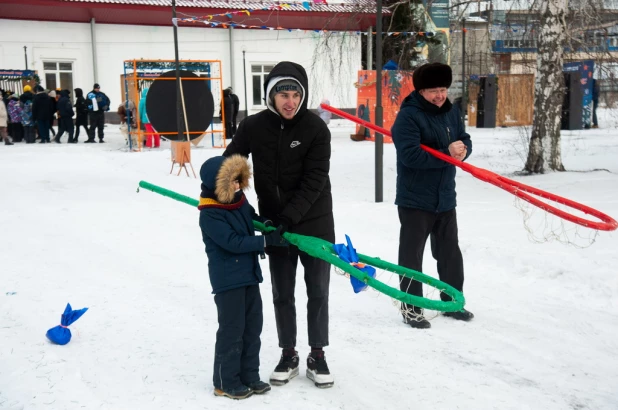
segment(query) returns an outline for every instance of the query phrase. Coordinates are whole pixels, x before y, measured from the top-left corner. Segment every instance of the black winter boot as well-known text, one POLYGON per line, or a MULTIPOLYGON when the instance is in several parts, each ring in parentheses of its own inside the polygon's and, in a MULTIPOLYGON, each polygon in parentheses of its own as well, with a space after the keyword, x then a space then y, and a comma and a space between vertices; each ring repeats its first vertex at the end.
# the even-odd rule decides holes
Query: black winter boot
POLYGON ((254 394, 263 394, 271 390, 271 386, 269 384, 259 380, 257 381, 249 384, 248 387, 252 390, 254 394))
POLYGON ((444 316, 453 318, 454 319, 464 321, 471 321, 474 317, 474 315, 470 312, 465 309, 460 310, 462 311, 452 312, 444 312, 444 316))

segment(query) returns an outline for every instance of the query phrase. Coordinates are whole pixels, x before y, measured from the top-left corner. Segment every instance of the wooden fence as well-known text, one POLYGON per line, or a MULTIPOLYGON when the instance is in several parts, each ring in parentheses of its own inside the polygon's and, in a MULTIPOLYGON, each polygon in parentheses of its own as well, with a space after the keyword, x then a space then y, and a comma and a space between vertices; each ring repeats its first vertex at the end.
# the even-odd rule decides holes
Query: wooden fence
MULTIPOLYGON (((497 79, 497 99, 496 122, 496 127, 509 126, 517 126, 532 125, 534 90, 534 75, 530 74, 510 74, 506 75, 499 75, 497 79)), ((479 87, 478 83, 470 83, 468 87, 468 126, 476 126, 477 102, 479 87)))

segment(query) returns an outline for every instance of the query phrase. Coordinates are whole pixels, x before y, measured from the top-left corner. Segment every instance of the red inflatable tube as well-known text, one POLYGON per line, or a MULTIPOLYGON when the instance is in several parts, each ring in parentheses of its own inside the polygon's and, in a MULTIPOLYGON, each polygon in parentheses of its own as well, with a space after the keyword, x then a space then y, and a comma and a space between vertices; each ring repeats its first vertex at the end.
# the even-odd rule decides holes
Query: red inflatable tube
MULTIPOLYGON (((597 230, 612 231, 618 229, 618 222, 609 216, 595 209, 568 199, 524 184, 499 175, 495 173, 458 160, 421 144, 421 148, 434 156, 460 168, 481 180, 492 184, 542 209, 559 217, 582 226, 597 230), (534 195, 558 203, 585 213, 601 220, 602 222, 588 220, 568 213, 552 206, 528 194, 534 195)), ((339 116, 350 120, 384 135, 391 136, 390 131, 335 108, 321 103, 321 107, 339 116)))

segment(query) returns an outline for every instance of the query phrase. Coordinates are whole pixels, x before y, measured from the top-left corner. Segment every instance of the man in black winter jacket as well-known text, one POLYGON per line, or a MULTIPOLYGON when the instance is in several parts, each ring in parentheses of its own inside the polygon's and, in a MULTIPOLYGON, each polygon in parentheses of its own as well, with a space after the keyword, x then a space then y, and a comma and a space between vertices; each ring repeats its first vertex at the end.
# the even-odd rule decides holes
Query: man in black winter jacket
POLYGON ((233 107, 232 120, 231 118, 232 124, 232 135, 236 134, 237 128, 237 116, 239 112, 239 99, 237 95, 233 92, 233 88, 231 87, 227 87, 230 92, 230 96, 232 100, 233 107))
POLYGON ((36 93, 33 99, 32 110, 32 119, 36 122, 40 139, 41 139, 40 143, 49 143, 50 141, 49 133, 51 125, 49 119, 53 117, 54 109, 52 99, 45 91, 42 86, 38 85, 34 87, 36 93))
POLYGON ((74 136, 74 126, 73 119, 74 113, 70 98, 70 91, 65 89, 60 92, 60 98, 57 103, 58 120, 59 128, 57 136, 53 140, 59 144, 62 136, 65 131, 68 133, 68 143, 74 143, 73 134, 74 136))
POLYGON ((225 138, 230 140, 233 136, 233 127, 232 123, 234 106, 233 101, 231 97, 231 90, 228 88, 223 91, 223 98, 221 102, 219 117, 222 122, 225 122, 225 138))
MULTIPOLYGON (((330 132, 323 121, 307 109, 308 93, 308 78, 303 66, 290 62, 281 62, 275 66, 266 79, 264 87, 268 109, 242 120, 232 142, 227 148, 223 155, 241 154, 245 156, 251 154, 254 168, 254 178, 260 215, 271 220, 284 231, 321 238, 331 242, 335 240, 331 190, 329 177, 330 157, 330 132)), ((304 265, 308 299, 307 313, 309 344, 312 350, 307 360, 307 375, 319 387, 331 387, 334 382, 327 365, 322 348, 328 345, 328 304, 330 273, 330 265, 322 260, 311 257, 293 246, 288 249, 267 249, 271 276, 279 345, 283 349, 281 360, 270 377, 271 384, 284 385, 299 373, 299 358, 295 349, 297 332, 294 292, 298 259, 304 265)))
MULTIPOLYGON (((392 135, 397 153, 397 182, 396 201, 401 225, 399 249, 399 265, 422 272, 422 259, 427 238, 431 235, 431 248, 433 257, 437 260, 437 268, 440 279, 462 292, 464 279, 463 260, 458 243, 458 233, 456 213, 455 166, 441 160, 422 150, 421 144, 440 151, 462 161, 472 153, 471 137, 466 133, 459 113, 447 98, 447 91, 452 81, 452 72, 450 66, 439 63, 431 63, 415 69, 413 75, 414 90, 404 101, 392 128, 392 135)), ((404 322, 415 328, 430 328, 430 324, 423 315, 422 309, 411 305, 403 305, 404 322)), ((422 297, 422 283, 402 276, 400 284, 401 290, 413 295, 422 297)), ((459 312, 448 312, 444 315, 460 320, 468 321, 473 318, 473 314, 463 309, 459 312)), ((449 296, 441 294, 442 300, 450 300, 449 296)))

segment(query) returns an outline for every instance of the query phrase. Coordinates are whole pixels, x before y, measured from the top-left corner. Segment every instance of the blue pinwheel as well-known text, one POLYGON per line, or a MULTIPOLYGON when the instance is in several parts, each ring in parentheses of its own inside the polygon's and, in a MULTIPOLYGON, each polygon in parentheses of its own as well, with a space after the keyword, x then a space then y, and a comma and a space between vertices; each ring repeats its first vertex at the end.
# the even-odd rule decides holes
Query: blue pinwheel
POLYGON ((71 339, 71 332, 68 327, 70 325, 79 319, 89 308, 85 308, 78 310, 73 310, 68 302, 64 312, 61 316, 61 324, 52 328, 47 331, 46 335, 49 340, 54 343, 61 345, 66 345, 71 339))
MULTIPOLYGON (((376 271, 374 267, 361 263, 348 235, 345 235, 347 243, 347 246, 343 244, 337 244, 333 245, 333 249, 340 259, 354 266, 361 271, 364 272, 375 279, 376 271)), ((350 276, 350 280, 355 293, 359 293, 367 288, 367 284, 360 280, 350 276)))

